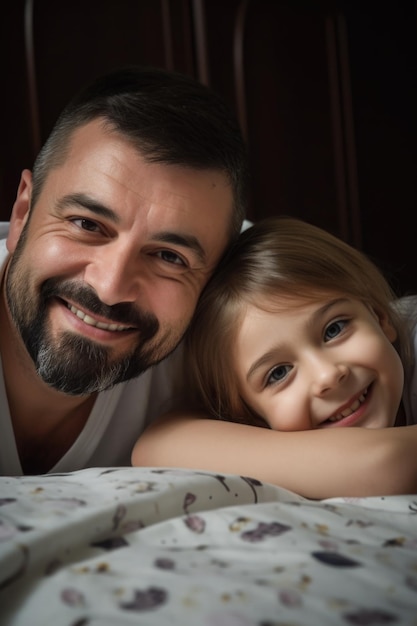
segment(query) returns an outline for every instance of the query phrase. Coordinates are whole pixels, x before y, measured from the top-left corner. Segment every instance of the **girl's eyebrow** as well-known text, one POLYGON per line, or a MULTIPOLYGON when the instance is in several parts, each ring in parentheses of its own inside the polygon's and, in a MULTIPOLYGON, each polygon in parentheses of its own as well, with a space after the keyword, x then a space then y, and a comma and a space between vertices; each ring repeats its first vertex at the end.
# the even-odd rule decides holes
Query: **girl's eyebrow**
POLYGON ((248 371, 246 378, 248 382, 254 375, 258 369, 266 365, 275 359, 277 351, 279 351, 279 346, 275 346, 270 350, 264 354, 252 364, 248 371))
MULTIPOLYGON (((248 382, 258 369, 266 365, 270 362, 276 359, 276 356, 280 349, 280 345, 276 345, 269 350, 269 351, 262 355, 253 363, 249 369, 246 378, 248 382)), ((337 305, 349 302, 349 298, 341 297, 339 298, 335 298, 327 302, 316 310, 309 321, 309 324, 313 325, 317 322, 326 314, 328 310, 337 305)))
POLYGON ((316 310, 312 315, 311 321, 314 322, 318 321, 322 317, 328 312, 328 310, 338 305, 350 303, 350 299, 346 297, 338 297, 330 300, 316 310))

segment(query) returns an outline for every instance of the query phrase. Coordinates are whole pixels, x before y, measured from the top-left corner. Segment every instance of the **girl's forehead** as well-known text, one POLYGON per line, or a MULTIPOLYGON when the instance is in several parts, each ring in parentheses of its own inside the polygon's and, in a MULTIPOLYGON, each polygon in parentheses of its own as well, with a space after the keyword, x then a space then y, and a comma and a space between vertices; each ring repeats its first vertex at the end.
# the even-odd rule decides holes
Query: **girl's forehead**
POLYGON ((346 298, 346 294, 332 290, 327 290, 310 287, 307 285, 296 289, 280 290, 276 290, 260 294, 256 297, 251 299, 250 305, 254 306, 262 310, 269 312, 276 312, 292 310, 315 304, 321 304, 341 297, 346 298))

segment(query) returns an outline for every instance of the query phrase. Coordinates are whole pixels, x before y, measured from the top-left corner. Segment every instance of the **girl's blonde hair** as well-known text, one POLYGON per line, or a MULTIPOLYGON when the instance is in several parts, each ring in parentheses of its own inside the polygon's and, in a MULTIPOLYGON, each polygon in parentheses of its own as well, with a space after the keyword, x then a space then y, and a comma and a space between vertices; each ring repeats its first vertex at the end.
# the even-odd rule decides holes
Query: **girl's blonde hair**
POLYGON ((410 357, 405 324, 391 304, 397 298, 381 271, 365 255, 323 229, 294 218, 278 217, 262 220, 243 232, 217 270, 201 295, 194 317, 186 336, 188 363, 205 406, 216 416, 228 420, 258 423, 259 418, 245 403, 240 395, 234 369, 233 356, 236 337, 246 305, 250 304, 260 307, 263 299, 284 296, 311 299, 330 292, 359 300, 371 308, 380 316, 386 316, 397 331, 399 352, 404 362, 410 357))

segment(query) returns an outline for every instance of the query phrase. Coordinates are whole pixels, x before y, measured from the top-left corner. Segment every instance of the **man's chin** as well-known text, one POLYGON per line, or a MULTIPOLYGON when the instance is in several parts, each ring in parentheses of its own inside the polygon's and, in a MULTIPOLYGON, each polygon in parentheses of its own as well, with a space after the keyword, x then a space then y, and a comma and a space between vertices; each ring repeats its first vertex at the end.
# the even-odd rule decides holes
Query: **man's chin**
POLYGON ((32 345, 32 354, 38 374, 47 385, 67 395, 76 396, 83 396, 108 390, 119 384, 138 377, 150 368, 165 359, 177 347, 169 339, 169 333, 165 333, 162 337, 150 339, 126 354, 117 354, 112 350, 68 333, 61 335, 58 341, 50 336, 45 338, 37 345, 32 345))

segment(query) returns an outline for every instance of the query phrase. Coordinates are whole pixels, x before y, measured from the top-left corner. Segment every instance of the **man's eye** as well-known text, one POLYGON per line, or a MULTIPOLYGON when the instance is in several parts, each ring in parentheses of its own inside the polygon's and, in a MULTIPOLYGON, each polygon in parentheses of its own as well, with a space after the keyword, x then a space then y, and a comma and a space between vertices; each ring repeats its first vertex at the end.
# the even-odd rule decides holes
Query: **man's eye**
POLYGON ((273 368, 268 374, 266 382, 266 386, 269 386, 275 383, 283 381, 291 370, 293 366, 289 365, 280 365, 273 368))
POLYGON ((98 232, 100 229, 98 225, 95 221, 84 218, 76 218, 71 221, 81 229, 90 232, 98 232))
POLYGON ((346 320, 340 320, 330 323, 325 331, 325 335, 324 337, 325 341, 328 341, 333 339, 339 335, 343 330, 347 324, 349 322, 346 320))
POLYGON ((185 266, 185 262, 184 261, 177 253, 167 250, 158 251, 156 255, 164 261, 168 263, 178 265, 185 266))

